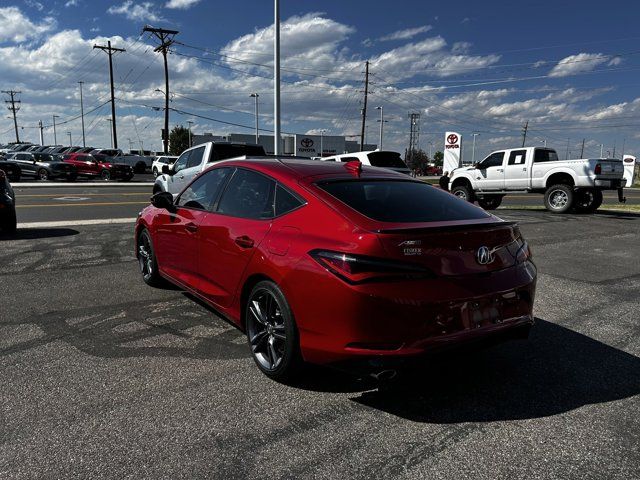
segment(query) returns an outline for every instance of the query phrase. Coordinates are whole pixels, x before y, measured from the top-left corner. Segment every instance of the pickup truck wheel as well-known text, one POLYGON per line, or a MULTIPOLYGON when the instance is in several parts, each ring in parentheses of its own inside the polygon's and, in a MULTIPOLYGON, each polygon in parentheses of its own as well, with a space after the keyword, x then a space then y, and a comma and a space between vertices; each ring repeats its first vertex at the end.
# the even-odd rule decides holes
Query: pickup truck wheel
POLYGON ((573 187, 563 184, 558 184, 552 186, 547 189, 544 195, 544 202, 546 209, 553 213, 566 213, 573 207, 574 199, 573 187))
POLYGON ((105 169, 103 170, 102 170, 100 175, 101 179, 106 181, 111 179, 111 174, 109 170, 105 169))
POLYGON ((479 206, 485 210, 494 210, 499 207, 502 201, 503 196, 499 195, 493 195, 491 196, 487 196, 482 199, 478 199, 479 206))
POLYGON ((465 185, 458 185, 451 190, 452 194, 461 199, 469 202, 473 202, 475 200, 473 192, 465 185))
POLYGON ((577 213, 593 213, 600 207, 603 201, 603 195, 601 190, 595 189, 586 189, 576 192, 575 209, 577 213))
POLYGON ((158 169, 154 167, 153 169, 153 173, 152 171, 154 177, 157 177, 159 174, 158 169))

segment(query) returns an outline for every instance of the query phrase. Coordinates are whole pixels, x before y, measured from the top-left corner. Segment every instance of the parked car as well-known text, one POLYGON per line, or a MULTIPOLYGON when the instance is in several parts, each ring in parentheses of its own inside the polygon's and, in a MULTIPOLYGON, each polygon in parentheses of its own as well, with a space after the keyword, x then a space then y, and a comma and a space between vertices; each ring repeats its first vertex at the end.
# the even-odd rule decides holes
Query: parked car
POLYGON ((363 166, 360 162, 336 163, 291 159, 262 158, 219 162, 195 178, 175 198, 167 191, 152 196, 152 204, 142 211, 135 226, 136 253, 144 282, 154 286, 168 280, 213 306, 247 334, 250 350, 260 371, 280 381, 292 378, 303 362, 329 364, 356 361, 381 370, 405 359, 474 341, 526 335, 533 322, 532 310, 537 270, 531 259, 531 253, 516 224, 502 220, 435 187, 396 172, 363 166))
POLYGON ((162 167, 166 165, 169 167, 174 164, 178 157, 176 156, 159 156, 154 159, 152 166, 152 172, 155 178, 162 172, 162 167))
POLYGON ((116 163, 108 156, 74 153, 64 155, 64 162, 71 164, 76 166, 78 176, 97 177, 105 180, 116 179, 120 179, 124 181, 129 181, 134 175, 132 168, 130 166, 116 163))
POLYGON ((385 168, 405 174, 410 175, 411 171, 404 162, 401 157, 400 153, 391 151, 379 151, 368 151, 358 152, 336 155, 328 157, 322 157, 321 160, 325 161, 348 162, 358 160, 364 165, 368 165, 376 167, 385 168))
POLYGON ((16 231, 17 227, 17 221, 15 203, 15 194, 7 177, 4 171, 0 169, 0 230, 4 233, 11 233, 16 231))
POLYGON ((152 156, 142 156, 135 154, 125 154, 121 149, 95 149, 90 152, 93 154, 102 154, 114 158, 119 163, 128 165, 132 167, 135 173, 139 173, 142 174, 151 169, 153 160, 152 156))
POLYGON ((60 154, 69 147, 57 145, 55 146, 49 147, 49 148, 43 151, 43 153, 56 154, 60 154))
POLYGON ((203 143, 185 150, 178 158, 171 167, 167 166, 162 166, 162 174, 156 178, 153 189, 153 193, 162 192, 169 192, 176 196, 196 176, 213 163, 227 159, 245 156, 262 156, 266 155, 263 147, 256 144, 225 142, 212 142, 203 143))
POLYGON ((40 180, 46 180, 54 178, 64 178, 70 181, 75 181, 77 177, 77 171, 76 167, 67 163, 63 162, 61 158, 50 154, 26 152, 15 152, 8 155, 7 159, 16 162, 20 167, 22 175, 27 175, 32 176, 40 180))
POLYGON ((619 201, 623 201, 623 182, 624 166, 620 160, 612 159, 587 159, 559 160, 556 151, 550 148, 530 147, 496 151, 492 153, 483 160, 472 166, 455 169, 451 175, 449 184, 452 193, 461 198, 472 202, 477 199, 480 206, 488 210, 497 208, 506 194, 519 192, 543 193, 545 207, 553 213, 565 213, 574 208, 579 212, 593 212, 599 208, 603 200, 602 190, 618 190, 619 201))
POLYGON ((18 182, 21 178, 21 169, 18 163, 14 161, 10 161, 4 158, 0 160, 0 171, 4 172, 9 180, 12 182, 18 182))

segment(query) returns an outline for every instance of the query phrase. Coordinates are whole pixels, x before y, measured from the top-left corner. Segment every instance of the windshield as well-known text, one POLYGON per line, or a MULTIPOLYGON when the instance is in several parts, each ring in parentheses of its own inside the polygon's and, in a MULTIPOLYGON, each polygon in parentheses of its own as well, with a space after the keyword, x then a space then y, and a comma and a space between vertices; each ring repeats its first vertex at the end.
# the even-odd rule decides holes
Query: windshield
POLYGON ((371 165, 376 167, 389 168, 407 168, 406 164, 403 161, 400 154, 396 152, 372 152, 368 154, 368 157, 371 165))
POLYGON ((422 182, 383 180, 347 180, 321 182, 317 186, 358 212, 372 219, 385 222, 427 222, 480 219, 489 218, 488 214, 474 206, 434 187, 422 182))

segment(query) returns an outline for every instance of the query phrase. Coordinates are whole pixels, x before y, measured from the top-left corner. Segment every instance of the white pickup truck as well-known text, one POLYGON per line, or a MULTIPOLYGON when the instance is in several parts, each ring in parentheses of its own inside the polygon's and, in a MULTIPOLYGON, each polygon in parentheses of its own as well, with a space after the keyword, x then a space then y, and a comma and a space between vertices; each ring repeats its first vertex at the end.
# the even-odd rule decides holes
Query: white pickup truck
POLYGON ((564 213, 574 209, 578 212, 584 213, 593 212, 599 208, 603 199, 602 190, 618 190, 618 198, 621 203, 625 201, 622 188, 624 184, 623 176, 624 168, 621 160, 611 159, 589 159, 559 160, 555 150, 541 147, 525 147, 493 152, 483 160, 469 167, 456 168, 451 174, 448 187, 454 195, 472 202, 477 200, 479 205, 488 210, 497 208, 506 194, 518 192, 524 192, 544 194, 544 205, 550 211, 556 213, 564 213))
POLYGON ((175 197, 200 173, 213 163, 222 160, 249 155, 256 156, 266 156, 265 150, 262 146, 254 144, 223 142, 212 142, 197 145, 184 151, 172 165, 163 165, 162 174, 157 176, 153 189, 153 194, 160 192, 170 192, 175 197))

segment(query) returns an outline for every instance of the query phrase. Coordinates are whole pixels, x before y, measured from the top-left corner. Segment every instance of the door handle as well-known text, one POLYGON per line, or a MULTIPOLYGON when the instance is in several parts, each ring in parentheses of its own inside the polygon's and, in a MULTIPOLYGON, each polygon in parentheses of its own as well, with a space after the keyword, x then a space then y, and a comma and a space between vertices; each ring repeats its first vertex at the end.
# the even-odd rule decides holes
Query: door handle
POLYGON ((192 223, 188 223, 185 225, 185 229, 189 232, 192 233, 196 233, 198 230, 198 226, 192 223))
POLYGON ((523 171, 527 171, 527 168, 526 167, 521 170, 523 171))
POLYGON ((235 243, 239 246, 243 248, 252 248, 254 245, 254 240, 247 236, 240 236, 235 239, 235 243))
POLYGON ((178 178, 183 179, 184 179, 184 175, 182 175, 178 178))
POLYGON ((505 170, 501 169, 497 169, 498 170, 496 171, 501 173, 505 170))

